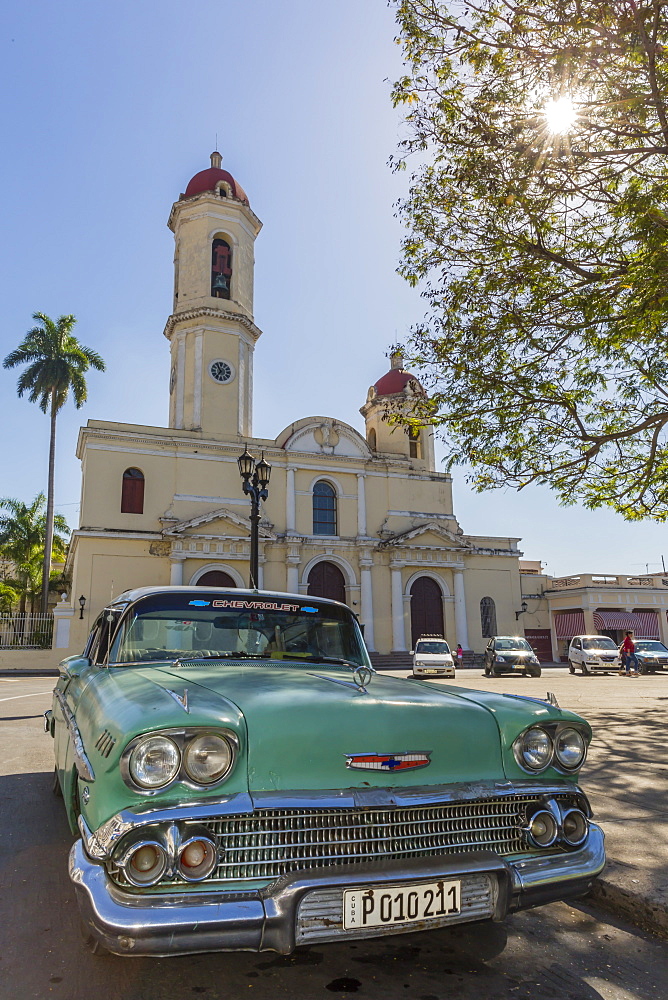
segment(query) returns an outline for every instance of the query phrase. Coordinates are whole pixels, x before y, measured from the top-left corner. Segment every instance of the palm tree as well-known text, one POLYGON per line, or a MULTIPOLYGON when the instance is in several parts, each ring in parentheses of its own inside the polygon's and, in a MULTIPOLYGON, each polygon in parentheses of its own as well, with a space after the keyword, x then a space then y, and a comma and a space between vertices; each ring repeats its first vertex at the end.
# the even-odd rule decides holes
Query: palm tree
POLYGON ((77 319, 72 315, 61 316, 55 322, 43 313, 36 312, 33 317, 39 324, 29 330, 21 344, 4 359, 3 366, 9 368, 24 364, 29 365, 19 377, 17 385, 19 398, 28 390, 30 402, 38 402, 41 410, 50 414, 50 437, 46 521, 42 572, 41 611, 46 614, 54 522, 54 485, 56 418, 71 389, 76 407, 80 408, 87 399, 86 371, 91 367, 103 372, 106 366, 98 353, 80 344, 72 332, 77 319))
MULTIPOLYGON (((44 560, 44 547, 46 531, 45 496, 40 492, 29 505, 15 498, 0 498, 0 510, 8 512, 0 514, 0 557, 10 564, 15 575, 13 579, 6 581, 20 596, 20 614, 25 613, 27 600, 31 601, 31 610, 36 594, 40 592, 40 568, 44 560)), ((65 518, 59 514, 55 514, 53 521, 52 545, 49 560, 49 566, 53 557, 64 558, 66 550, 66 535, 70 533, 65 518)))

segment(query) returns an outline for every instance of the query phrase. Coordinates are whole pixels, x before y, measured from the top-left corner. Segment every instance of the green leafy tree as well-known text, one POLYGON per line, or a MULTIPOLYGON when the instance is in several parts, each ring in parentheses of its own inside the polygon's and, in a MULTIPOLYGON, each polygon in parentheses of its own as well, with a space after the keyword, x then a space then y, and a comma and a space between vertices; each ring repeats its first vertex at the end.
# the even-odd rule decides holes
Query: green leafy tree
MULTIPOLYGON (((5 582, 20 595, 19 613, 25 613, 28 602, 32 611, 37 597, 42 595, 42 569, 47 526, 46 499, 44 493, 39 493, 30 505, 14 498, 0 498, 0 557, 8 562, 13 569, 13 576, 5 582)), ((49 567, 52 559, 65 560, 69 530, 66 520, 61 514, 55 514, 53 520, 52 546, 49 561, 49 567)), ((52 575, 56 581, 62 578, 57 571, 52 575)))
POLYGON ((11 613, 12 609, 19 600, 19 593, 5 581, 0 580, 0 615, 7 615, 11 613))
POLYGON ((433 421, 448 445, 450 463, 469 463, 476 488, 548 483, 565 503, 581 502, 592 509, 607 504, 627 518, 668 519, 668 285, 668 3, 651 0, 537 0, 531 4, 493 0, 453 3, 395 0, 407 74, 394 85, 393 102, 405 109, 408 132, 395 167, 412 166, 409 194, 399 210, 408 228, 401 273, 421 289, 429 308, 424 322, 414 330, 407 352, 433 397, 413 413, 413 418, 433 421))
POLYGON ((64 315, 54 321, 42 313, 34 313, 33 318, 38 324, 29 331, 21 344, 5 358, 3 364, 5 368, 27 365, 18 379, 17 387, 19 397, 28 392, 29 401, 38 403, 42 412, 50 414, 50 434, 45 543, 42 570, 41 609, 44 614, 47 608, 51 553, 54 525, 54 486, 56 423, 58 413, 65 403, 71 390, 77 409, 87 400, 87 386, 85 376, 90 367, 103 372, 106 366, 98 353, 80 344, 72 332, 76 321, 74 315, 64 315))

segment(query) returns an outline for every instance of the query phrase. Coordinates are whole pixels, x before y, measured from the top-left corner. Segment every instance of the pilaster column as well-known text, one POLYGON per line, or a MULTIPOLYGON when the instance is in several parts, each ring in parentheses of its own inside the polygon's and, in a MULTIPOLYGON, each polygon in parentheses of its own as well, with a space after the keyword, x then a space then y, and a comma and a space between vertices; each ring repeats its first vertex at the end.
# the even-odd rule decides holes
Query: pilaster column
POLYGON ((364 626, 364 630, 365 642, 369 650, 375 650, 373 601, 371 567, 372 567, 372 559, 367 557, 359 560, 360 570, 360 591, 361 609, 360 618, 364 626))
POLYGON ((406 651, 404 619, 404 609, 402 579, 402 563, 391 563, 391 597, 392 619, 392 651, 406 651))
POLYGON ((294 552, 290 552, 287 557, 287 592, 294 594, 299 593, 299 573, 300 555, 294 552))
POLYGON ((170 585, 177 586, 183 585, 183 565, 186 558, 186 554, 172 554, 170 557, 170 585))
POLYGON ((74 616, 74 609, 67 602, 67 597, 63 595, 59 604, 55 606, 53 610, 54 620, 54 631, 52 643, 52 649, 68 649, 70 644, 70 632, 71 622, 74 616))
POLYGON ((365 477, 364 473, 357 473, 358 489, 357 524, 357 532, 358 536, 365 537, 367 532, 366 511, 365 490, 365 477))
POLYGON ((295 472, 294 467, 288 466, 286 476, 286 528, 287 532, 294 532, 296 520, 295 515, 295 472))
POLYGON ((461 644, 464 649, 469 649, 468 628, 466 606, 466 599, 464 581, 464 573, 463 569, 454 569, 454 576, 455 615, 456 637, 456 641, 461 644))

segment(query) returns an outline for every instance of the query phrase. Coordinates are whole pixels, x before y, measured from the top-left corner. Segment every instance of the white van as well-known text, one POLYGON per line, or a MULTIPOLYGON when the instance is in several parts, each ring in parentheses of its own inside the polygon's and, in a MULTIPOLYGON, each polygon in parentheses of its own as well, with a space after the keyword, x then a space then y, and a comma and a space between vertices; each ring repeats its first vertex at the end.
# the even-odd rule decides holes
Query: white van
POLYGON ((570 673, 574 674, 577 667, 580 667, 583 675, 594 673, 616 671, 619 667, 618 647, 612 639, 606 636, 596 635, 581 635, 572 638, 568 649, 568 665, 570 673))
POLYGON ((413 666, 413 677, 421 677, 431 675, 438 675, 455 678, 455 667, 453 657, 450 651, 448 644, 442 636, 421 635, 418 639, 412 652, 413 666))

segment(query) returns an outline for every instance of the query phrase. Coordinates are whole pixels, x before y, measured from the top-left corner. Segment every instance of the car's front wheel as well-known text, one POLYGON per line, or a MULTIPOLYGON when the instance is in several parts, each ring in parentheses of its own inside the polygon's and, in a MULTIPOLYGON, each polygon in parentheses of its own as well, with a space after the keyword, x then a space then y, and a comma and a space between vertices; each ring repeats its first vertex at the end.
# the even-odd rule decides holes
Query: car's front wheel
POLYGON ((529 668, 528 674, 529 672, 529 676, 536 677, 540 677, 542 672, 540 667, 535 667, 530 669, 529 668))
POLYGON ((584 676, 590 675, 590 671, 584 662, 581 664, 581 668, 582 674, 584 676))
POLYGON ((575 667, 572 662, 568 659, 568 665, 569 673, 571 674, 575 674, 575 667))
POLYGON ((502 674, 502 670, 496 666, 494 664, 491 668, 491 676, 497 678, 501 676, 502 674))

